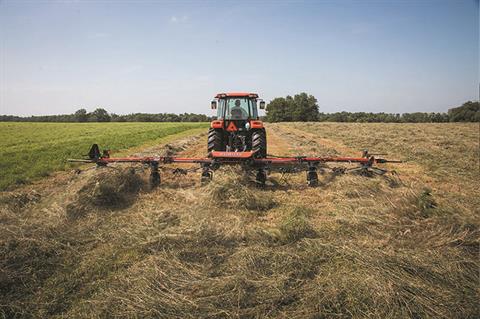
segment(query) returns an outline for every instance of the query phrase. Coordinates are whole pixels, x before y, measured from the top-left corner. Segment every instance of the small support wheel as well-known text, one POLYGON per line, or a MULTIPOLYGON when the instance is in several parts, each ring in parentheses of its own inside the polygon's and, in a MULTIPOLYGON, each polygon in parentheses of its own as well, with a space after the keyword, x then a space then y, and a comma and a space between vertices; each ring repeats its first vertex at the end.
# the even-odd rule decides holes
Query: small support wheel
POLYGON ((204 185, 208 183, 212 180, 213 176, 213 171, 211 170, 209 165, 206 165, 202 167, 201 182, 202 185, 204 185))
POLYGON ((264 187, 266 182, 267 176, 265 169, 261 168, 257 170, 256 179, 257 187, 264 187))
POLYGON ((314 187, 318 185, 318 177, 317 170, 316 166, 312 165, 313 166, 309 166, 307 173, 307 185, 310 187, 314 187))
POLYGON ((151 188, 153 189, 159 186, 161 182, 161 179, 158 166, 158 162, 152 162, 151 165, 151 171, 149 179, 151 188))

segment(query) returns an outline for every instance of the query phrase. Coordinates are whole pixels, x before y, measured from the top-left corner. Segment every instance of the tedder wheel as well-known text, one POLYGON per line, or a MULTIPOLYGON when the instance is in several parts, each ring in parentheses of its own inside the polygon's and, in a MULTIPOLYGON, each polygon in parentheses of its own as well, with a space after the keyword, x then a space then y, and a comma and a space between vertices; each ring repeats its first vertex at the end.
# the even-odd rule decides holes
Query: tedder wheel
POLYGON ((261 158, 265 158, 267 155, 267 144, 266 133, 265 129, 258 129, 260 130, 255 130, 252 134, 252 151, 256 151, 255 156, 261 158))
POLYGON ((222 151, 223 149, 223 138, 222 130, 221 130, 210 128, 208 132, 208 153, 209 153, 213 151, 222 151))

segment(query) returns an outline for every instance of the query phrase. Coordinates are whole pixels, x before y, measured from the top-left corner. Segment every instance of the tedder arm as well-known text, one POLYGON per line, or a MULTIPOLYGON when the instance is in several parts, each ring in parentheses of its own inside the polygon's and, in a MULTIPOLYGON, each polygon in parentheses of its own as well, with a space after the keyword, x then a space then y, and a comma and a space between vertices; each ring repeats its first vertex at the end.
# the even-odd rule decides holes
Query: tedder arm
POLYGON ((82 159, 68 159, 69 162, 95 163, 99 166, 105 166, 111 163, 138 163, 149 165, 151 169, 150 179, 153 186, 157 186, 160 182, 159 166, 175 163, 187 163, 200 164, 202 169, 202 181, 207 181, 211 179, 213 175, 213 170, 217 169, 222 165, 240 165, 253 170, 257 170, 256 179, 257 183, 261 185, 265 184, 268 170, 277 168, 288 167, 294 167, 307 172, 307 182, 309 186, 316 186, 318 182, 317 166, 330 162, 344 163, 358 163, 358 167, 347 169, 338 169, 333 172, 358 172, 366 174, 383 174, 387 172, 386 170, 373 166, 379 163, 401 163, 402 161, 378 158, 364 150, 361 157, 309 157, 305 156, 287 157, 277 157, 255 158, 255 152, 250 151, 244 152, 223 152, 213 151, 206 157, 191 158, 187 157, 163 156, 139 157, 110 157, 109 151, 105 151, 101 152, 97 144, 93 144, 86 158, 82 159))

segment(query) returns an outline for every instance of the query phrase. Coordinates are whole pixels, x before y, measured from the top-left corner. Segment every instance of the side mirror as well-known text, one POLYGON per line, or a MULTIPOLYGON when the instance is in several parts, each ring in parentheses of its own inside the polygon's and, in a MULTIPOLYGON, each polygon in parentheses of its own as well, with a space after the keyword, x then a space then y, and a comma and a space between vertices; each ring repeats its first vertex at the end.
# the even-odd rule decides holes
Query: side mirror
POLYGON ((215 110, 216 108, 217 110, 217 102, 216 101, 212 101, 211 104, 211 109, 215 110))
POLYGON ((263 110, 264 108, 265 110, 265 101, 261 100, 263 101, 260 101, 259 108, 263 110))

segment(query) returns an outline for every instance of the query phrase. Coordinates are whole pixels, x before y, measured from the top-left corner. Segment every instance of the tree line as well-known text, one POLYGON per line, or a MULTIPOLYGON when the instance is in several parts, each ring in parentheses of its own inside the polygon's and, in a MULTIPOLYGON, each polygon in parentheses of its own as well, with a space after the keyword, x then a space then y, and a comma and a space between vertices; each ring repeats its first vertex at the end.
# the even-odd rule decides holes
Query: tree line
POLYGON ((0 121, 38 122, 108 122, 207 122, 211 120, 211 118, 203 114, 185 113, 181 114, 167 113, 159 113, 155 114, 143 113, 135 113, 124 115, 119 115, 112 113, 108 113, 104 108, 97 108, 92 112, 88 112, 82 108, 71 114, 37 116, 24 117, 8 115, 0 115, 0 121))
POLYGON ((272 122, 311 121, 346 122, 380 122, 403 123, 421 123, 466 122, 480 122, 480 105, 478 101, 468 101, 461 106, 449 109, 447 113, 439 112, 430 112, 398 113, 394 114, 390 113, 344 112, 326 113, 320 113, 316 98, 312 95, 305 93, 301 93, 293 96, 281 97, 273 99, 266 107, 266 112, 265 121, 272 122))
MULTIPOLYGON (((480 106, 478 101, 469 101, 458 107, 449 109, 447 113, 423 112, 396 114, 389 113, 347 112, 323 113, 319 112, 319 106, 315 97, 306 93, 302 93, 292 96, 275 98, 266 106, 266 116, 262 118, 268 122, 316 121, 333 122, 378 122, 401 123, 432 123, 455 122, 480 122, 480 106)), ((109 113, 104 108, 98 108, 90 113, 82 108, 71 114, 36 116, 23 117, 10 115, 0 115, 0 121, 37 122, 208 122, 214 118, 203 114, 185 113, 181 114, 167 113, 135 113, 124 115, 109 113)))

